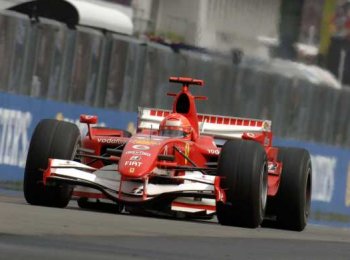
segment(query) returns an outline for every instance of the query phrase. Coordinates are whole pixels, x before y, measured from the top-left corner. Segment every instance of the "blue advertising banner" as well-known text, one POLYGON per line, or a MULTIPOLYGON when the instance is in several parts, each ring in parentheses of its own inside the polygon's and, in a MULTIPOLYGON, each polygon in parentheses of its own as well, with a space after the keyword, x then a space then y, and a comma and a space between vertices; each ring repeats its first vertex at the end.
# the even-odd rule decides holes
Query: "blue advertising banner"
POLYGON ((320 220, 321 223, 325 221, 330 222, 336 222, 341 225, 342 224, 350 226, 350 150, 320 144, 278 139, 276 137, 274 144, 278 146, 301 147, 306 149, 310 152, 311 156, 313 172, 312 189, 312 200, 311 209, 313 220, 320 220))
MULTIPOLYGON (((83 133, 86 132, 86 125, 78 123, 80 114, 98 115, 99 119, 99 125, 128 130, 132 132, 135 130, 137 114, 128 112, 120 112, 112 110, 100 109, 77 105, 45 100, 3 93, 0 93, 0 181, 19 181, 23 179, 23 173, 30 139, 35 127, 40 120, 46 118, 53 118, 73 122, 77 124, 83 133)), ((316 223, 336 223, 337 225, 350 226, 350 150, 318 144, 276 138, 274 141, 274 146, 304 147, 311 153, 313 172, 312 189, 311 222, 316 223)))
POLYGON ((36 126, 41 119, 48 118, 52 118, 77 123, 83 134, 86 129, 86 124, 79 124, 79 118, 81 114, 97 115, 99 119, 98 125, 116 128, 125 129, 131 131, 135 129, 137 114, 128 112, 121 112, 110 110, 93 108, 89 107, 27 97, 3 93, 0 93, 0 180, 22 180, 23 176, 23 172, 26 160, 26 156, 30 141, 31 136, 36 126))

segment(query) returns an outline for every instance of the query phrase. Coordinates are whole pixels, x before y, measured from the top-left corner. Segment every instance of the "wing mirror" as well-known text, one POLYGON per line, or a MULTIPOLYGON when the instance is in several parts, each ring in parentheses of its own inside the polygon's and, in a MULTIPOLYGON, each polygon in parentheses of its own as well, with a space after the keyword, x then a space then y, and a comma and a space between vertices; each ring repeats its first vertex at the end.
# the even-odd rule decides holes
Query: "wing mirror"
POLYGON ((82 123, 86 123, 88 127, 88 135, 91 141, 92 137, 91 134, 91 130, 90 125, 93 124, 97 124, 98 120, 98 117, 95 115, 87 115, 84 114, 80 115, 80 122, 82 123))
POLYGON ((81 123, 92 124, 97 124, 98 120, 98 116, 94 115, 87 115, 84 114, 80 115, 80 121, 81 123))

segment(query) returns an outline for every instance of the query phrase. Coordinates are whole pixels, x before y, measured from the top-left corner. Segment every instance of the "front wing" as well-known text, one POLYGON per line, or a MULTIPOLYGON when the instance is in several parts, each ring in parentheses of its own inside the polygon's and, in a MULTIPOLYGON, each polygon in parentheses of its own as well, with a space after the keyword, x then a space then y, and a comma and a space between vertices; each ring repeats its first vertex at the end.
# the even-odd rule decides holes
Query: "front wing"
POLYGON ((97 199, 105 199, 116 202, 126 204, 146 204, 149 202, 166 198, 172 199, 171 210, 195 213, 201 211, 205 211, 210 214, 215 212, 215 200, 217 196, 218 184, 218 177, 206 175, 198 171, 186 171, 184 175, 180 176, 176 176, 163 169, 155 169, 150 176, 156 176, 167 179, 177 180, 176 184, 159 184, 151 183, 151 178, 147 177, 142 179, 125 179, 118 171, 118 164, 113 164, 97 169, 75 161, 55 159, 49 159, 49 166, 44 173, 44 184, 48 185, 52 182, 71 184, 75 185, 73 196, 97 199))

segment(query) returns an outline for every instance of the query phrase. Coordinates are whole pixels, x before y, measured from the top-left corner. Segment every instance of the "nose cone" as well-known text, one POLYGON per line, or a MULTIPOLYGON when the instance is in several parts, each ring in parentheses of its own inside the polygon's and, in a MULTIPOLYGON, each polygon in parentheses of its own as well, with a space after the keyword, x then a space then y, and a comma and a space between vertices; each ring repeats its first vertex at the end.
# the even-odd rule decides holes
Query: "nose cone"
POLYGON ((160 151, 162 147, 163 138, 153 138, 142 136, 137 136, 130 140, 125 147, 123 153, 119 162, 119 170, 121 175, 128 178, 133 178, 137 179, 142 178, 146 176, 152 172, 156 166, 157 158, 160 151))

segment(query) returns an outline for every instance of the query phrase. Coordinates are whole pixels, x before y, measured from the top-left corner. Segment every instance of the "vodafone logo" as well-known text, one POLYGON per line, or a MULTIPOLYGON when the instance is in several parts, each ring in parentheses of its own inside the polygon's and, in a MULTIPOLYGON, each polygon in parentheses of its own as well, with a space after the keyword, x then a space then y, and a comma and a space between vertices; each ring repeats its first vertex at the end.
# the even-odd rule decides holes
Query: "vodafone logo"
POLYGON ((124 144, 127 142, 124 140, 112 138, 97 138, 97 141, 100 143, 115 144, 124 144))
POLYGON ((150 147, 146 145, 134 145, 131 147, 137 150, 141 150, 145 151, 150 149, 150 147))

